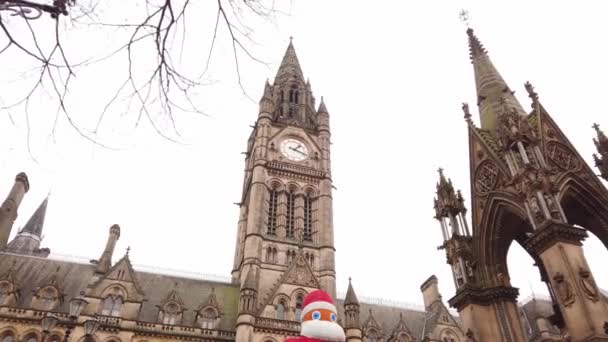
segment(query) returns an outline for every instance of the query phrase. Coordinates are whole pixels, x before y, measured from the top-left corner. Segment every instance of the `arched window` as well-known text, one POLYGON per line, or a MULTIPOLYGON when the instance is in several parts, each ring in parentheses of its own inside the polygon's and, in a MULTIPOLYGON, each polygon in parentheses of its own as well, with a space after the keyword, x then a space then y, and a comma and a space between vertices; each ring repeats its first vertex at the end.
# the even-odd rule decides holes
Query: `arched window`
POLYGON ((303 233, 304 235, 303 237, 304 241, 312 241, 313 228, 312 225, 313 221, 312 214, 312 199, 310 195, 306 195, 304 198, 304 229, 303 233))
POLYGON ((286 304, 284 300, 280 300, 278 304, 276 306, 276 318, 282 320, 286 319, 285 318, 285 310, 287 305, 286 304))
POLYGON ((267 235, 276 235, 277 225, 277 217, 278 197, 278 193, 276 189, 271 189, 269 196, 269 203, 267 223, 267 235))
POLYGON ((57 335, 53 335, 48 338, 44 340, 46 341, 49 342, 58 342, 62 341, 62 340, 61 336, 57 335))
POLYGON ((295 317, 296 321, 301 321, 302 305, 303 299, 302 295, 298 295, 296 298, 296 302, 295 307, 296 308, 295 313, 295 317))
POLYGON ((6 332, 2 337, 1 342, 14 342, 15 340, 14 336, 12 332, 6 332))
POLYGON ((111 316, 117 317, 120 316, 120 311, 122 306, 123 300, 122 302, 122 297, 118 296, 110 295, 104 299, 103 304, 102 315, 111 316))
POLYGON ((295 234, 295 194, 293 190, 290 190, 287 196, 287 213, 286 236, 288 238, 294 238, 295 234))
POLYGON ((174 325, 178 323, 179 323, 180 313, 180 306, 173 302, 169 302, 171 303, 166 304, 164 308, 163 317, 163 324, 174 325))
POLYGON ((371 329, 373 330, 369 330, 367 334, 368 342, 378 342, 378 332, 377 334, 376 330, 371 329))
POLYGON ((216 324, 217 319, 217 315, 214 309, 210 308, 208 308, 203 311, 201 321, 201 327, 204 329, 214 329, 216 324))
POLYGON ((28 334, 23 340, 23 342, 37 342, 37 338, 36 334, 32 333, 30 334, 28 334))

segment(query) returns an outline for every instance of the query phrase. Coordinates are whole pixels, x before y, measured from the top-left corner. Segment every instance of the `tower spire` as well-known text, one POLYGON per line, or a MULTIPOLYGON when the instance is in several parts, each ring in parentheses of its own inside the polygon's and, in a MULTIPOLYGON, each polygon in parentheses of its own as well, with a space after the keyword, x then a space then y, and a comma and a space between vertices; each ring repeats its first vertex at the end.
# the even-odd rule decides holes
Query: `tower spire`
POLYGON ((280 66, 275 78, 275 84, 279 82, 276 82, 283 79, 288 79, 292 77, 296 78, 302 82, 304 82, 304 77, 297 57, 292 38, 290 38, 290 42, 284 55, 280 66))
POLYGON ((42 237, 42 232, 49 198, 50 192, 27 222, 26 224, 20 232, 21 233, 27 233, 35 235, 38 237, 42 237))
POLYGON ((468 28, 466 32, 468 37, 469 51, 472 64, 473 64, 480 116, 481 128, 491 130, 495 128, 498 116, 507 109, 514 110, 521 115, 527 115, 521 105, 515 97, 513 92, 504 80, 491 61, 485 48, 478 38, 474 33, 473 29, 468 28))

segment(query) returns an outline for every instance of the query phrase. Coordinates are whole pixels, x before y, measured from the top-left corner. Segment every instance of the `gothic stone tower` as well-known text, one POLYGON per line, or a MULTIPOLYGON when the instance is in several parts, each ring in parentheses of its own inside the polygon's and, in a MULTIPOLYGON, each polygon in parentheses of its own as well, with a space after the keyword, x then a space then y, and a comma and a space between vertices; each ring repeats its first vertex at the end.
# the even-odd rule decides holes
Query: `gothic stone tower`
POLYGON ((234 281, 241 284, 241 296, 237 326, 237 342, 256 341, 262 338, 262 332, 273 326, 275 331, 285 328, 285 335, 298 326, 302 300, 309 291, 316 288, 322 288, 335 298, 335 284, 334 247, 332 209, 332 183, 330 169, 330 145, 329 114, 322 99, 317 110, 310 83, 305 80, 292 43, 290 42, 273 84, 267 82, 260 103, 259 116, 248 141, 245 162, 246 166, 238 227, 236 249, 232 274, 234 281))
POLYGON ((490 60, 486 51, 471 28, 468 33, 471 60, 474 68, 481 127, 476 127, 471 118, 468 105, 462 104, 469 131, 472 207, 472 233, 467 227, 462 196, 455 193, 451 183, 440 174, 435 204, 436 217, 441 223, 448 263, 452 266, 457 292, 448 302, 459 311, 467 336, 475 341, 525 341, 516 303, 518 291, 510 282, 506 261, 508 249, 512 242, 518 242, 535 261, 542 279, 547 285, 553 301, 554 315, 549 319, 560 328, 565 339, 572 342, 587 341, 608 341, 608 306, 599 291, 582 249, 582 243, 590 230, 608 247, 608 191, 579 154, 541 104, 530 82, 525 86, 532 103, 531 113, 526 112, 490 60))

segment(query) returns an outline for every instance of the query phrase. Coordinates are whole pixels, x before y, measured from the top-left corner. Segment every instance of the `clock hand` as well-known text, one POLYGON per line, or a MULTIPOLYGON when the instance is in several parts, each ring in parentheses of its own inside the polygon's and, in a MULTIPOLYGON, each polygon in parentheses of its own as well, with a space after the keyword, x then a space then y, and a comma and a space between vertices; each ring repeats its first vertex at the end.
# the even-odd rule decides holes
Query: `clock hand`
POLYGON ((298 148, 289 147, 290 149, 299 153, 305 156, 307 155, 303 152, 297 149, 298 148))

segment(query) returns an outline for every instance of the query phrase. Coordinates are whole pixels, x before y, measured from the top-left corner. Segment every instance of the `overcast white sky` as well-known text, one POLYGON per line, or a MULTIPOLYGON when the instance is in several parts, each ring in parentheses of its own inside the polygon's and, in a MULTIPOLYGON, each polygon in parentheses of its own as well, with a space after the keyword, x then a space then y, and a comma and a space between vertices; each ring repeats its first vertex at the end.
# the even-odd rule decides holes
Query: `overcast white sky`
MULTIPOLYGON (((259 56, 269 63, 268 68, 242 58, 241 70, 245 87, 256 101, 261 95, 266 77, 272 80, 291 35, 305 75, 310 78, 316 99, 324 96, 330 113, 333 139, 334 218, 339 293, 346 290, 349 275, 358 294, 422 304, 419 285, 433 273, 439 277, 441 291, 447 301, 455 292, 444 252, 435 248, 442 243, 439 227, 433 216, 432 204, 437 176, 436 169, 441 165, 469 200, 469 171, 466 127, 460 107, 462 101, 470 102, 477 121, 476 96, 464 25, 458 19, 458 11, 465 6, 471 13, 473 26, 497 67, 526 108, 530 106, 522 84, 528 79, 535 85, 541 101, 589 163, 594 152, 592 122, 608 127, 605 107, 608 51, 604 40, 608 27, 605 2, 509 1, 293 1, 289 15, 256 30, 259 56)), ((42 244, 56 253, 99 258, 111 224, 118 223, 123 228, 114 259, 130 245, 133 263, 228 276, 232 266, 238 210, 244 168, 242 151, 259 108, 243 95, 237 84, 227 44, 219 44, 211 71, 215 83, 200 92, 199 98, 209 116, 180 115, 176 121, 189 145, 173 144, 157 136, 145 123, 135 129, 133 115, 113 118, 100 137, 122 150, 111 151, 96 147, 77 137, 61 118, 54 141, 47 137, 55 110, 34 106, 30 114, 31 133, 30 150, 36 161, 28 153, 25 115, 13 111, 14 125, 4 113, 0 117, 0 192, 5 197, 17 172, 26 171, 32 186, 20 209, 16 228, 22 225, 52 188, 42 244)), ((79 73, 77 95, 70 100, 78 121, 86 126, 95 121, 100 94, 116 77, 116 70, 99 67, 79 73)), ((522 297, 547 292, 530 260, 519 247, 510 250, 509 259, 513 286, 520 287, 522 297)), ((594 236, 584 247, 599 286, 608 289, 607 251, 594 236)), ((0 95, 13 91, 11 83, 0 82, 0 95)), ((75 33, 73 45, 90 43, 75 33)), ((15 61, 0 57, 3 68, 15 61)), ((201 49, 208 48, 208 41, 201 37, 201 49)))

